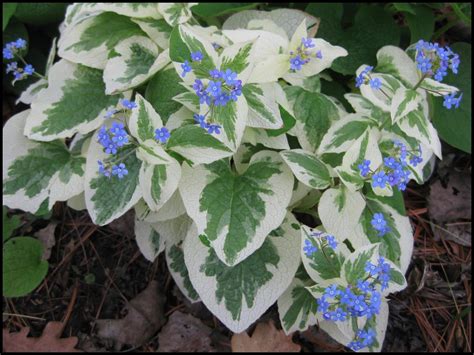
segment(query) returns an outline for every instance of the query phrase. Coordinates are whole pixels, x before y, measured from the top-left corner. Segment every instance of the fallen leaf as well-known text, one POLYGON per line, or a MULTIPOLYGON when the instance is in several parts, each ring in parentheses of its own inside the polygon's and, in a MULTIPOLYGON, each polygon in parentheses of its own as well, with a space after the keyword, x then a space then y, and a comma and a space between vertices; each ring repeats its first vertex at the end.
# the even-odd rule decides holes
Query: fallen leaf
POLYGON ((277 330, 271 321, 267 323, 259 323, 253 333, 251 338, 246 332, 232 335, 231 346, 233 352, 298 352, 302 349, 300 345, 293 343, 291 336, 287 336, 282 330, 277 330))
POLYGON ((442 229, 434 225, 433 231, 435 239, 436 240, 442 239, 446 240, 450 240, 456 243, 464 246, 471 247, 472 245, 471 222, 463 222, 459 223, 449 223, 445 225, 442 229))
POLYGON ((163 306, 165 302, 165 297, 158 292, 158 282, 153 280, 144 291, 139 294, 124 307, 128 312, 124 318, 120 319, 102 319, 96 321, 98 329, 98 336, 105 339, 109 339, 114 341, 116 350, 119 350, 123 344, 128 344, 134 346, 139 346, 143 344, 159 330, 165 322, 163 311, 163 306))
POLYGON ((55 244, 55 230, 58 224, 58 223, 54 222, 50 222, 48 226, 38 231, 34 234, 41 242, 43 245, 43 251, 42 260, 49 260, 49 259, 51 255, 51 250, 55 244))
POLYGON ((446 189, 444 187, 439 179, 430 186, 430 194, 428 198, 428 209, 431 218, 439 222, 444 222, 455 221, 461 219, 471 219, 471 174, 458 172, 452 169, 449 173, 446 189))
POLYGON ((63 322, 53 322, 53 321, 46 324, 46 326, 41 336, 37 338, 27 337, 30 330, 30 327, 21 328, 20 332, 10 333, 7 329, 3 328, 3 351, 6 352, 81 352, 81 350, 75 349, 78 339, 77 337, 61 338, 60 337, 63 330, 63 322))
POLYGON ((211 340, 210 336, 213 330, 205 325, 198 319, 189 314, 186 314, 179 311, 176 311, 171 314, 167 323, 163 328, 159 335, 159 347, 158 352, 214 352, 215 350, 211 345, 211 340))

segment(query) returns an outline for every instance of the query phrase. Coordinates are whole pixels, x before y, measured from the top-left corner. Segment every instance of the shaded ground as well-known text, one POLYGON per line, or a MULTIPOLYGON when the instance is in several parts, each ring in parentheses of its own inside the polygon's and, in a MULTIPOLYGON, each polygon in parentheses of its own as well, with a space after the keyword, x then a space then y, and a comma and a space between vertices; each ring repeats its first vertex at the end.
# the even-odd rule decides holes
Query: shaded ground
MULTIPOLYGON (((147 287, 151 280, 157 280, 160 293, 165 294, 164 314, 166 318, 176 311, 193 314, 211 329, 212 348, 222 351, 230 351, 230 338, 232 334, 200 303, 192 305, 181 295, 167 269, 163 253, 151 264, 141 254, 134 240, 133 223, 133 212, 107 226, 100 228, 91 223, 86 211, 75 211, 60 203, 54 208, 51 220, 59 222, 55 234, 57 243, 52 249, 48 276, 38 289, 27 297, 7 299, 3 302, 4 321, 3 326, 13 331, 20 326, 31 326, 30 336, 39 336, 47 322, 53 320, 67 320, 63 336, 77 335, 80 340, 78 348, 90 351, 105 351, 113 349, 113 344, 98 337, 94 325, 97 319, 118 319, 124 316, 124 305, 147 287)), ((440 168, 424 186, 410 184, 405 194, 407 210, 414 228, 415 246, 411 264, 407 273, 408 287, 402 292, 391 295, 390 315, 384 349, 385 351, 470 351, 472 322, 471 313, 471 248, 434 231, 441 227, 430 222, 427 201, 430 191, 430 185, 439 180, 449 188, 450 175, 462 173, 470 185, 470 156, 453 150, 449 165, 440 168)), ((293 340, 302 346, 302 351, 336 351, 344 348, 313 327, 310 331, 294 335, 293 340)), ((21 227, 17 234, 30 234, 48 225, 49 221, 36 220, 21 227)), ((159 332, 137 350, 155 352, 158 348, 159 332)), ((279 327, 277 307, 273 305, 260 320, 273 319, 279 327)), ((470 219, 458 219, 457 224, 468 226, 470 239, 470 219)), ((445 156, 449 156, 452 148, 444 147, 445 156)), ((451 187, 454 197, 457 188, 451 187)), ((124 345, 123 350, 132 349, 124 345)))

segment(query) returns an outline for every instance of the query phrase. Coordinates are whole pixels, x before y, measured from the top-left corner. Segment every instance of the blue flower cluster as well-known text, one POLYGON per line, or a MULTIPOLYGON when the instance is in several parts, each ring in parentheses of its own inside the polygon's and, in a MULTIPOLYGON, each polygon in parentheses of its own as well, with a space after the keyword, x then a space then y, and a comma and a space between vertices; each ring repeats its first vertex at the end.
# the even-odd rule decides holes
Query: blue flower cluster
POLYGON ((129 142, 129 138, 126 130, 123 123, 114 122, 109 131, 104 125, 100 130, 98 136, 98 141, 104 148, 106 153, 114 155, 117 153, 117 149, 122 146, 129 142))
POLYGON ((375 330, 373 328, 369 328, 366 330, 358 330, 356 334, 356 338, 347 345, 348 347, 354 351, 360 350, 373 344, 374 340, 375 340, 376 334, 375 330))
MULTIPOLYGON (((382 297, 381 293, 376 289, 379 284, 382 291, 387 288, 390 280, 390 264, 386 263, 384 257, 379 257, 377 266, 368 261, 365 266, 366 277, 358 279, 354 284, 350 284, 346 287, 341 285, 333 284, 327 287, 324 291, 323 295, 317 300, 318 306, 318 311, 322 312, 324 320, 337 321, 345 321, 352 317, 367 317, 368 320, 380 312, 382 297)), ((367 328, 356 333, 356 338, 347 346, 354 350, 359 350, 373 344, 376 334, 374 328, 367 328)))
POLYGON ((195 79, 193 86, 194 91, 199 98, 199 102, 202 104, 206 103, 209 106, 213 105, 216 106, 226 106, 229 101, 237 101, 238 97, 242 94, 242 81, 237 79, 237 73, 229 69, 220 72, 218 69, 214 69, 209 72, 210 78, 214 80, 208 80, 207 86, 199 79, 195 79))
MULTIPOLYGON (((391 187, 396 186, 401 191, 405 190, 411 174, 407 160, 408 156, 410 156, 409 163, 415 167, 422 162, 421 149, 421 145, 419 145, 418 153, 409 152, 404 144, 398 141, 394 141, 394 146, 396 150, 396 154, 393 156, 385 157, 383 166, 378 169, 378 172, 374 172, 372 175, 372 187, 377 188, 375 187, 385 188, 388 183, 391 187)), ((370 160, 365 160, 360 164, 358 166, 361 176, 367 177, 371 171, 370 170, 370 160)))
MULTIPOLYGON (((22 80, 35 73, 34 67, 30 64, 25 64, 24 68, 18 67, 18 62, 12 62, 7 64, 6 73, 13 73, 14 79, 15 81, 22 80)), ((8 43, 3 49, 3 58, 8 60, 12 59, 16 56, 22 59, 20 55, 20 50, 25 49, 27 42, 23 39, 20 38, 15 41, 8 43)))
MULTIPOLYGON (((308 49, 316 47, 311 38, 305 38, 303 37, 299 46, 297 47, 296 52, 290 51, 290 70, 297 71, 301 70, 303 65, 304 65, 310 61, 312 57, 311 53, 308 49)), ((319 49, 314 55, 315 58, 322 59, 322 53, 319 49)))
POLYGON ((416 63, 419 70, 424 74, 428 76, 433 76, 434 79, 441 82, 447 74, 449 68, 454 74, 458 74, 458 69, 460 62, 459 55, 455 53, 448 47, 440 47, 438 43, 433 43, 422 40, 420 40, 416 45, 416 63))
POLYGON ((447 108, 447 109, 451 109, 454 105, 455 108, 458 108, 463 95, 462 92, 459 97, 455 98, 455 93, 453 93, 451 94, 444 95, 444 99, 443 106, 447 108))
POLYGON ((382 213, 374 213, 372 221, 371 219, 371 224, 374 229, 378 231, 378 235, 381 237, 383 236, 390 231, 390 228, 389 228, 384 216, 382 213))
POLYGON ((305 245, 303 249, 306 255, 306 256, 311 257, 312 254, 316 252, 317 252, 318 248, 314 245, 313 245, 311 241, 307 239, 305 239, 305 245))
POLYGON ((362 84, 369 84, 370 87, 377 90, 382 88, 382 83, 380 79, 378 78, 372 78, 371 79, 370 74, 374 67, 372 66, 366 66, 362 71, 356 78, 356 82, 355 85, 358 89, 362 84))
POLYGON ((388 288, 388 284, 390 280, 390 274, 391 268, 389 263, 386 263, 384 257, 379 256, 377 265, 373 264, 369 261, 365 264, 365 270, 374 281, 372 282, 375 284, 380 284, 382 291, 388 288))
POLYGON ((220 132, 221 126, 216 124, 211 124, 207 122, 206 123, 206 119, 205 115, 194 114, 194 121, 195 119, 196 123, 199 123, 200 127, 206 129, 208 133, 212 134, 213 133, 220 134, 220 132))

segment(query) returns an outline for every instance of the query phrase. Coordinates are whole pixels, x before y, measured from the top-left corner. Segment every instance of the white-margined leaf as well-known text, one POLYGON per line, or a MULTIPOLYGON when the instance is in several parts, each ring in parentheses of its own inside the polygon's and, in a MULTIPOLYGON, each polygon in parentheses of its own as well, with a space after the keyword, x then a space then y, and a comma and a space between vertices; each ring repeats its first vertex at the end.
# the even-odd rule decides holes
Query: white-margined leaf
POLYGON ((329 285, 330 281, 335 278, 339 278, 342 274, 342 266, 346 258, 350 253, 346 246, 338 239, 336 235, 331 235, 325 232, 321 226, 312 230, 306 226, 302 226, 301 231, 301 249, 300 251, 304 267, 306 271, 313 281, 320 285, 329 285), (333 236, 337 242, 335 250, 327 243, 327 236, 333 236), (316 247, 316 251, 309 253, 305 248, 307 244, 316 247))
POLYGON ((92 138, 89 148, 86 165, 85 184, 85 196, 87 208, 93 222, 99 225, 104 225, 119 217, 125 213, 138 202, 142 195, 142 192, 139 186, 139 171, 143 162, 136 157, 135 148, 129 145, 120 148, 114 157, 122 160, 128 170, 128 174, 121 179, 113 175, 109 178, 99 173, 97 160, 101 160, 106 164, 107 160, 110 156, 103 151, 103 147, 97 141, 98 130, 92 138))
POLYGON ((177 189, 181 175, 181 168, 178 162, 171 157, 171 162, 167 164, 154 165, 143 162, 142 166, 140 170, 139 179, 140 186, 143 194, 143 198, 146 202, 152 211, 158 211, 170 198, 177 189))
POLYGON ((164 250, 165 246, 165 239, 153 228, 152 224, 141 220, 135 216, 135 222, 134 229, 136 241, 140 251, 147 260, 151 262, 154 262, 157 256, 164 250))
POLYGON ((130 92, 109 97, 105 93, 105 86, 102 80, 102 71, 75 64, 65 60, 61 60, 52 66, 48 79, 48 87, 40 91, 32 103, 31 112, 27 119, 25 133, 29 138, 42 141, 49 141, 59 138, 71 137, 76 133, 86 134, 99 127, 104 122, 104 116, 109 109, 116 107, 120 99, 130 96, 130 92))
POLYGON ((380 136, 380 131, 375 127, 367 128, 364 134, 357 139, 347 151, 344 155, 341 167, 336 167, 335 170, 348 189, 353 192, 363 187, 365 179, 361 175, 358 166, 363 163, 364 160, 370 160, 370 168, 375 171, 382 163, 382 156, 378 144, 378 140, 380 136))
POLYGON ((167 144, 167 149, 168 149, 177 153, 196 164, 207 164, 232 155, 233 154, 232 150, 227 147, 213 135, 197 125, 185 125, 174 130, 167 144))
POLYGON ((283 124, 278 104, 276 100, 276 90, 282 90, 278 83, 267 83, 265 84, 248 84, 243 87, 242 92, 247 101, 249 109, 249 115, 247 125, 251 127, 270 129, 277 129, 282 128, 283 124))
MULTIPOLYGON (((327 232, 335 236, 340 240, 348 239, 352 242, 355 238, 355 229, 359 224, 359 220, 365 206, 365 201, 360 192, 352 192, 343 186, 326 190, 321 197, 318 207, 318 211, 322 224, 327 232)), ((354 249, 359 246, 353 245, 354 249)))
POLYGON ((262 129, 246 127, 242 141, 242 143, 250 143, 255 146, 260 146, 278 150, 285 149, 289 149, 289 145, 288 140, 285 134, 274 136, 269 135, 269 131, 262 129))
MULTIPOLYGON (((387 112, 391 112, 391 101, 396 91, 400 88, 405 88, 401 81, 400 81, 392 75, 379 73, 371 73, 370 75, 372 79, 380 79, 382 85, 381 89, 375 89, 371 87, 368 83, 363 83, 360 87, 360 91, 363 96, 375 105, 387 112)), ((356 70, 356 75, 359 76, 362 71, 366 68, 366 65, 362 65, 356 70)))
POLYGON ((413 60, 399 47, 388 45, 379 49, 377 53, 377 65, 375 69, 378 72, 389 74, 394 76, 401 80, 406 85, 410 87, 414 87, 420 78, 420 75, 413 60))
POLYGON ((133 88, 142 84, 154 75, 158 71, 167 65, 170 61, 168 49, 160 52, 156 44, 147 37, 143 36, 132 36, 118 43, 114 49, 116 55, 107 61, 104 71, 104 81, 106 85, 106 94, 110 95, 133 88))
POLYGON ((299 226, 294 217, 288 213, 283 224, 273 231, 265 238, 264 243, 247 258, 234 266, 229 266, 221 261, 212 247, 208 247, 200 240, 197 227, 193 225, 185 239, 184 246, 184 257, 191 281, 206 307, 233 332, 239 333, 245 330, 254 322, 274 303, 290 284, 300 263, 300 259, 297 255, 300 246, 299 233, 299 226))
POLYGON ((193 6, 197 5, 197 3, 158 3, 158 9, 160 13, 170 26, 175 26, 179 24, 182 24, 188 21, 192 16, 190 8, 193 6))
POLYGON ((368 117, 365 113, 358 113, 356 109, 356 113, 348 114, 337 121, 333 123, 322 139, 319 147, 317 151, 318 154, 331 153, 337 153, 346 152, 354 143, 358 139, 366 132, 368 127, 374 126, 375 122, 368 117))
POLYGON ((390 111, 392 120, 392 124, 396 123, 399 120, 417 108, 423 98, 418 92, 412 89, 399 88, 395 93, 394 97, 393 95, 390 111))
POLYGON ((188 299, 192 303, 200 301, 199 296, 191 283, 188 270, 184 260, 183 243, 188 231, 192 225, 192 221, 185 213, 181 216, 174 219, 154 224, 155 228, 157 228, 161 235, 164 235, 166 239, 166 261, 170 272, 178 287, 181 291, 188 299))
POLYGON ((153 40, 160 48, 165 49, 169 48, 169 40, 171 32, 173 27, 168 24, 165 19, 141 18, 132 18, 132 21, 138 24, 143 31, 147 34, 149 38, 153 40))
POLYGON ((290 201, 293 184, 293 178, 290 170, 276 152, 262 151, 252 156, 248 169, 242 175, 237 175, 231 171, 227 158, 208 165, 202 165, 191 168, 185 163, 182 168, 182 177, 179 187, 188 215, 193 219, 197 226, 199 234, 205 234, 209 240, 218 257, 227 265, 235 265, 251 255, 254 251, 260 247, 269 233, 280 225, 286 215, 286 208, 290 201))
POLYGON ((429 93, 435 96, 442 96, 457 92, 459 91, 459 89, 453 86, 448 85, 432 79, 430 78, 425 78, 422 83, 421 82, 420 88, 429 91, 429 93))
POLYGON ((194 83, 194 78, 207 78, 209 75, 209 71, 217 68, 218 59, 218 55, 211 42, 199 34, 200 33, 190 26, 186 25, 179 25, 171 31, 169 54, 171 59, 174 63, 175 67, 182 77, 184 82, 190 84, 194 83), (182 73, 181 64, 186 61, 188 61, 192 68, 192 72, 187 73, 183 78, 182 73), (191 53, 199 51, 203 54, 203 59, 200 61, 191 61, 191 53))
POLYGON ((31 105, 31 104, 36 98, 39 92, 40 92, 48 87, 48 82, 46 79, 40 78, 39 80, 28 86, 28 88, 22 92, 20 96, 15 103, 16 104, 20 103, 21 102, 27 105, 31 105))
POLYGON ((134 206, 135 212, 140 219, 150 223, 156 223, 169 220, 174 219, 183 215, 186 211, 182 200, 178 190, 176 190, 159 211, 152 211, 147 204, 144 199, 140 199, 134 206))
POLYGON ((119 42, 127 38, 134 36, 146 36, 139 26, 128 17, 111 12, 104 12, 94 16, 88 17, 81 21, 66 27, 61 36, 58 43, 58 52, 59 56, 72 62, 99 69, 104 69, 110 53, 119 42))
POLYGON ((287 150, 280 153, 283 159, 288 165, 297 179, 308 186, 317 189, 323 189, 329 186, 331 182, 331 179, 329 171, 327 167, 322 161, 312 154, 301 149, 294 149, 292 150, 287 150))
POLYGON ((46 208, 50 210, 56 201, 64 201, 84 191, 85 159, 80 153, 73 154, 60 139, 50 142, 36 142, 28 139, 23 135, 26 119, 31 114, 31 110, 25 110, 11 117, 4 126, 3 131, 3 204, 12 208, 18 208, 33 213, 37 212, 43 202, 47 200, 46 208))
POLYGON ((313 296, 306 288, 307 287, 314 283, 313 282, 306 273, 303 267, 301 265, 296 273, 295 277, 290 285, 278 299, 278 311, 281 324, 284 331, 288 335, 296 331, 305 331, 308 327, 317 324, 317 319, 316 315, 317 305, 313 296))
POLYGON ((406 116, 398 121, 397 124, 399 127, 407 136, 415 138, 420 141, 425 145, 431 148, 434 152, 438 158, 442 159, 441 144, 439 137, 436 130, 432 124, 426 116, 422 111, 421 106, 419 106, 418 109, 412 111, 406 116))
POLYGON ((296 120, 295 126, 291 129, 289 133, 296 136, 303 149, 310 152, 315 152, 319 146, 323 137, 335 121, 339 120, 343 115, 337 105, 326 95, 302 90, 298 95, 294 103, 294 116, 296 120))
POLYGON ((285 31, 287 39, 292 37, 304 19, 308 28, 315 27, 319 24, 319 19, 309 14, 299 10, 291 9, 277 9, 269 12, 268 11, 248 10, 242 11, 227 18, 222 27, 225 30, 235 30, 245 28, 249 28, 250 22, 253 20, 270 20, 276 24, 277 26, 285 31))
MULTIPOLYGON (((370 194, 367 196, 365 208, 360 218, 360 222, 364 232, 368 239, 372 243, 381 243, 380 248, 380 254, 392 261, 396 266, 400 268, 401 272, 405 273, 410 263, 412 254, 414 241, 412 228, 408 217, 399 213, 396 209, 389 205, 386 201, 394 201, 396 197, 381 197, 370 194), (371 222, 375 213, 383 213, 385 219, 389 229, 382 237, 373 227, 371 222)), ((401 193, 398 193, 399 199, 402 199, 401 193)))

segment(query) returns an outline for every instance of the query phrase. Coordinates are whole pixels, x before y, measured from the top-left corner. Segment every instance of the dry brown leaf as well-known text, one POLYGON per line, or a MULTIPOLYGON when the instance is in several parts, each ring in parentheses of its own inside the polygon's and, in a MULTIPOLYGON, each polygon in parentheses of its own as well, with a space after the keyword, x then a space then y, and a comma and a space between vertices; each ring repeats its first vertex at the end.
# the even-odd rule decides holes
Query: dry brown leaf
POLYGON ((115 344, 115 349, 119 350, 123 344, 128 344, 134 346, 139 346, 144 343, 160 329, 165 322, 163 311, 163 306, 165 302, 164 296, 158 293, 158 282, 154 280, 150 283, 148 287, 128 303, 125 307, 128 312, 124 318, 120 319, 105 319, 96 321, 98 328, 98 336, 107 339, 113 340, 115 344))
POLYGON ((8 329, 3 329, 3 351, 6 352, 81 352, 81 350, 75 349, 78 339, 77 337, 61 338, 60 337, 63 330, 63 322, 48 322, 41 336, 37 338, 27 337, 30 330, 30 327, 22 328, 18 333, 9 333, 8 329))
POLYGON ((232 352, 298 352, 301 350, 301 346, 292 342, 292 337, 287 335, 281 330, 277 330, 271 321, 267 323, 259 323, 250 338, 246 332, 238 334, 234 334, 231 341, 232 352))
POLYGON ((438 180, 430 186, 430 194, 428 198, 428 208, 430 217, 438 222, 446 222, 455 221, 461 219, 471 219, 471 175, 467 173, 461 173, 454 170, 450 170, 447 185, 445 189, 439 180, 438 180))
POLYGON ((55 230, 58 224, 57 222, 52 222, 48 224, 48 226, 42 229, 35 233, 35 236, 40 240, 43 245, 43 253, 42 258, 43 260, 47 260, 49 259, 51 254, 51 250, 55 244, 55 230))
POLYGON ((159 347, 158 352, 213 352, 215 351, 211 344, 211 339, 210 337, 212 330, 201 322, 200 320, 188 314, 183 313, 179 311, 176 311, 171 314, 167 323, 163 328, 159 335, 159 347))

